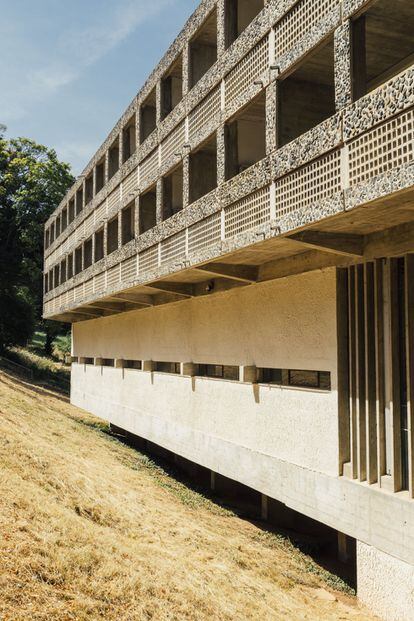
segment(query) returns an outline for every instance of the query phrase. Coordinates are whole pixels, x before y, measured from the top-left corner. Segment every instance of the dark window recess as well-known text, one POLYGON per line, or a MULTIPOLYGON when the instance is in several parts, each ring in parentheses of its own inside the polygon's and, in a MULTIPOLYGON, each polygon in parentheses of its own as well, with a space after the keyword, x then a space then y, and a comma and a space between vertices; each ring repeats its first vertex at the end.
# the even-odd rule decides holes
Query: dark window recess
POLYGON ((225 0, 225 23, 226 47, 229 47, 240 35, 259 13, 264 7, 264 0, 225 0))
POLYGON ((48 228, 45 232, 45 249, 47 249, 49 247, 50 243, 50 232, 48 228))
POLYGON ((51 243, 54 242, 55 238, 55 223, 52 223, 51 228, 50 226, 50 231, 51 243))
POLYGON ((238 366, 223 365, 201 364, 197 364, 197 375, 203 377, 219 378, 222 379, 238 381, 240 377, 240 371, 238 366))
POLYGON ((190 171, 189 169, 190 199, 191 203, 197 200, 217 187, 217 150, 216 135, 214 134, 196 151, 190 154, 190 171))
POLYGON ((84 242, 84 270, 92 265, 92 238, 91 238, 84 242))
POLYGON ((334 52, 333 38, 332 37, 312 55, 308 56, 304 60, 292 74, 279 82, 279 126, 278 145, 282 146, 290 142, 335 114, 334 52))
POLYGON ((266 111, 265 94, 263 92, 230 122, 226 124, 225 137, 226 179, 230 179, 264 158, 266 154, 266 111))
POLYGON ((108 157, 108 178, 111 179, 116 173, 119 169, 119 136, 111 146, 109 150, 108 157))
POLYGON ((62 284, 66 282, 66 260, 63 260, 60 265, 60 284, 62 284))
POLYGON ((122 222, 122 245, 126 244, 134 238, 134 229, 135 209, 135 205, 133 201, 127 207, 122 210, 121 218, 122 222))
POLYGON ((141 370, 142 368, 142 361, 140 360, 125 360, 124 363, 124 368, 141 370))
POLYGON ((122 158, 124 163, 135 153, 136 147, 136 119, 135 114, 123 129, 122 135, 123 145, 123 151, 122 158))
POLYGON ((61 221, 60 214, 56 220, 56 238, 60 235, 61 231, 61 221))
POLYGON ((331 378, 329 372, 300 370, 288 370, 288 385, 295 387, 314 388, 316 389, 331 390, 331 378))
POLYGON ((155 130, 156 126, 156 89, 154 88, 147 97, 142 104, 140 110, 140 143, 144 142, 149 135, 155 130))
POLYGON ((180 363, 178 362, 154 362, 154 371, 172 374, 180 374, 180 363))
POLYGON ((283 381, 282 369, 270 368, 263 368, 258 371, 259 382, 271 384, 282 385, 283 381))
POLYGON ((96 262, 100 260, 104 257, 104 231, 102 228, 101 230, 96 232, 95 235, 95 241, 94 258, 94 262, 96 262))
POLYGON ((118 249, 118 217, 113 218, 108 224, 107 231, 107 253, 108 255, 118 249))
POLYGON ((140 196, 139 201, 139 233, 142 234, 156 226, 156 191, 155 186, 154 188, 145 193, 140 196))
POLYGON ((276 368, 260 368, 258 371, 258 381, 261 383, 297 387, 310 388, 331 391, 331 376, 330 372, 301 370, 288 370, 276 368))
POLYGON ((96 193, 97 193, 104 187, 105 183, 105 160, 100 161, 96 166, 95 173, 96 193))
POLYGON ((183 168, 182 165, 176 169, 169 175, 163 179, 163 220, 165 220, 182 210, 183 206, 183 168))
POLYGON ((53 290, 55 286, 54 283, 54 279, 53 270, 50 270, 49 273, 49 278, 48 276, 49 284, 49 290, 53 290))
POLYGON ((68 220, 69 224, 74 220, 75 216, 75 200, 73 197, 69 202, 69 208, 68 216, 69 216, 68 220))
POLYGON ((89 365, 94 365, 94 358, 88 357, 84 357, 83 360, 84 364, 89 365))
POLYGON ((59 286, 60 282, 59 265, 58 265, 54 267, 54 279, 55 287, 59 286))
POLYGON ((354 21, 352 34, 353 82, 353 97, 355 101, 408 68, 414 62, 414 4, 412 0, 377 0, 364 14, 354 21))
POLYGON ((72 278, 73 276, 73 254, 72 252, 69 256, 68 254, 67 263, 67 278, 68 280, 72 278))
POLYGON ((93 175, 91 174, 86 178, 85 183, 85 203, 86 205, 90 203, 92 201, 93 197, 93 175))
POLYGON ((80 247, 75 250, 75 275, 79 274, 82 271, 83 267, 82 263, 83 263, 82 251, 82 247, 80 247))
POLYGON ((80 188, 76 193, 76 215, 78 215, 83 209, 83 188, 80 188))
POLYGON ((183 92, 183 75, 182 54, 179 57, 164 76, 161 81, 161 116, 163 120, 178 104, 181 101, 183 92))
POLYGON ((190 57, 190 89, 194 86, 208 70, 217 60, 217 14, 215 9, 206 20, 190 43, 189 51, 190 57))
POLYGON ((67 208, 64 208, 62 212, 62 218, 61 223, 62 221, 62 231, 63 231, 67 228, 68 222, 68 213, 67 208))
POLYGON ((102 360, 102 366, 109 367, 114 367, 115 365, 115 363, 114 359, 111 359, 105 358, 103 359, 102 360))

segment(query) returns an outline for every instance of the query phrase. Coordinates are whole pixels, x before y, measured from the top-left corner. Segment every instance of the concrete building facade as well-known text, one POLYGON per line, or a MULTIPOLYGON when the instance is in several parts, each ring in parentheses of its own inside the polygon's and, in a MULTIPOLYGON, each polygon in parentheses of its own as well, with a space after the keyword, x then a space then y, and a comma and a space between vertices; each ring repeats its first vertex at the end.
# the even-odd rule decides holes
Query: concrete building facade
POLYGON ((71 323, 73 339, 71 401, 107 420, 112 424, 211 472, 213 481, 222 476, 245 485, 261 494, 263 517, 267 517, 270 501, 338 531, 340 553, 346 557, 350 542, 356 541, 357 593, 376 613, 391 621, 414 621, 414 608, 414 232, 414 5, 412 0, 203 0, 45 227, 45 317, 71 323))

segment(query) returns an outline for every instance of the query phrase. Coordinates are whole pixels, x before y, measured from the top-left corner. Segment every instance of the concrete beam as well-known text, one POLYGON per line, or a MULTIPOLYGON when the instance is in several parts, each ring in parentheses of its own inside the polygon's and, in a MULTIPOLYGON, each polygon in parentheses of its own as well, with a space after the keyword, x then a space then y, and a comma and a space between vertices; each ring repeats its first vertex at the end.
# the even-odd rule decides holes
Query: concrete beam
POLYGON ((209 264, 198 266, 195 269, 206 272, 209 274, 234 280, 246 283, 253 283, 257 281, 259 268, 255 266, 218 263, 209 263, 209 264))
POLYGON ((176 296, 186 298, 190 298, 194 296, 193 286, 186 283, 166 282, 158 282, 144 285, 145 286, 164 293, 170 293, 176 296))
POLYGON ((125 293, 121 293, 111 297, 111 300, 115 300, 126 302, 130 304, 135 304, 138 306, 147 306, 149 307, 155 305, 151 297, 151 296, 143 294, 125 293))
POLYGON ((323 252, 332 253, 338 255, 357 257, 362 257, 364 254, 364 236, 347 233, 337 233, 324 231, 306 230, 289 236, 288 239, 319 250, 323 252))

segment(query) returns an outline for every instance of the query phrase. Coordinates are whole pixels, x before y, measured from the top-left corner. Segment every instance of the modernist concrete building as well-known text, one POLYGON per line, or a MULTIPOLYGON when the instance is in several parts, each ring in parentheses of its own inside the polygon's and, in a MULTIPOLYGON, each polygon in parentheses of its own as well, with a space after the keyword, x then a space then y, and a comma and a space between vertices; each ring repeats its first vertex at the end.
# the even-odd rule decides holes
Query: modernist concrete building
POLYGON ((71 402, 109 420, 112 424, 212 473, 212 484, 230 479, 250 487, 261 497, 264 518, 272 510, 288 516, 306 516, 337 531, 343 557, 356 541, 358 595, 386 620, 414 620, 414 167, 414 0, 203 0, 129 107, 48 222, 45 231, 45 317, 72 323, 73 342, 71 402))

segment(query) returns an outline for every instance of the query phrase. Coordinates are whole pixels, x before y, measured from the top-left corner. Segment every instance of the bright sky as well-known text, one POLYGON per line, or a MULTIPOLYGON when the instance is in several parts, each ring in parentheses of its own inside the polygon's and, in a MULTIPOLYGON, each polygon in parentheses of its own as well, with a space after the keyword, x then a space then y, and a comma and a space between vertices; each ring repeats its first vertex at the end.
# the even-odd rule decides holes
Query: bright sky
POLYGON ((7 137, 26 136, 56 149, 61 159, 70 163, 75 174, 79 174, 115 124, 198 4, 198 0, 0 0, 0 123, 7 125, 7 137))

